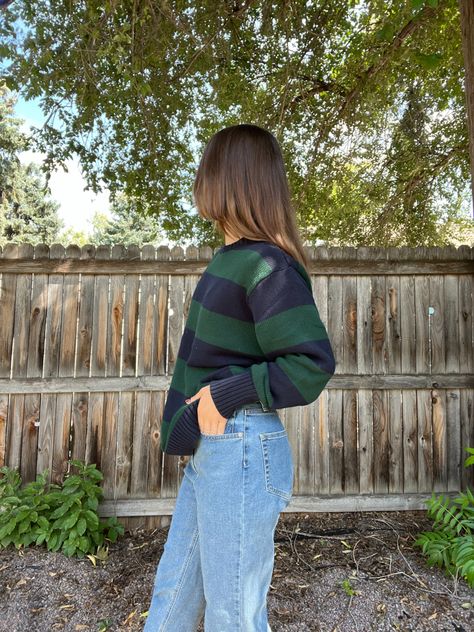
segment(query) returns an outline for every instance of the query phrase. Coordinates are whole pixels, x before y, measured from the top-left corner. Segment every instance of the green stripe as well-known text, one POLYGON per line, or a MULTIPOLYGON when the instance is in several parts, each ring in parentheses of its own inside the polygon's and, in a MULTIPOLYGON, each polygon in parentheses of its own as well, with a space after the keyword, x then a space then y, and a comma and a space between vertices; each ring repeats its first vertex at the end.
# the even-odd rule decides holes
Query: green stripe
POLYGON ((253 322, 247 322, 215 312, 199 306, 200 310, 199 327, 199 339, 206 343, 216 346, 223 349, 249 355, 261 355, 261 350, 256 339, 253 322))
POLYGON ((242 250, 228 251, 217 256, 210 264, 206 270, 214 276, 229 280, 240 285, 246 289, 247 294, 251 292, 255 285, 273 271, 267 260, 262 257, 258 252, 246 249, 242 250), (249 271, 252 272, 249 278, 249 271))
POLYGON ((328 340, 327 333, 313 304, 307 304, 290 308, 255 324, 255 330, 257 334, 257 338, 261 341, 266 353, 274 352, 287 347, 310 341, 328 340))
POLYGON ((196 385, 199 385, 201 379, 208 374, 212 370, 216 370, 208 367, 195 367, 187 365, 184 359, 178 357, 176 361, 170 385, 173 389, 181 393, 185 398, 195 394, 199 390, 196 385), (192 390, 192 385, 195 385, 195 390, 191 393, 186 391, 186 385, 192 390))
POLYGON ((330 376, 324 371, 307 355, 299 354, 297 361, 294 357, 289 360, 284 356, 276 358, 275 362, 283 371, 296 389, 300 392, 307 403, 314 401, 314 393, 321 390, 321 383, 326 383, 330 376))

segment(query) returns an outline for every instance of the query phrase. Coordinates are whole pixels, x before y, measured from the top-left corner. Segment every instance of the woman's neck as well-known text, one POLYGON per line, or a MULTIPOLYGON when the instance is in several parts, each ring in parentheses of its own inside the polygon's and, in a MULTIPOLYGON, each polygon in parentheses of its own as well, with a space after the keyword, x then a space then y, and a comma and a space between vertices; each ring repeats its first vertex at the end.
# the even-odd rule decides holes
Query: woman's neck
POLYGON ((224 236, 225 238, 225 245, 228 245, 237 241, 241 238, 239 237, 235 237, 227 233, 226 232, 224 236))

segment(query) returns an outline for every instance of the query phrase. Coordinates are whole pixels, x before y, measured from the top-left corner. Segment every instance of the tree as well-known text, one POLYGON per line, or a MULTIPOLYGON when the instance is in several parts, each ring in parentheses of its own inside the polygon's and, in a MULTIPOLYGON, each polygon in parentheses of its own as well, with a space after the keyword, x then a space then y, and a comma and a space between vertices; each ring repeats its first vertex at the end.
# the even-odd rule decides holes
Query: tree
POLYGON ((474 205, 474 6, 471 0, 460 0, 461 20, 462 41, 465 70, 465 90, 466 100, 467 122, 469 137, 469 149, 471 176, 471 182, 473 203, 474 205))
MULTIPOLYGON (((39 0, 34 3, 16 0, 5 13, 0 25, 1 51, 12 62, 2 71, 9 86, 28 97, 41 96, 48 119, 43 128, 35 130, 32 140, 38 149, 47 153, 45 172, 77 153, 92 190, 110 187, 112 202, 121 191, 139 215, 157 215, 168 237, 179 239, 195 234, 205 239, 215 238, 209 224, 190 212, 192 179, 204 144, 220 127, 239 122, 254 122, 272 130, 282 145, 301 227, 308 241, 322 239, 331 244, 402 245, 404 237, 392 232, 400 199, 394 205, 393 192, 404 195, 400 169, 401 159, 386 159, 407 104, 407 87, 415 84, 427 118, 424 162, 411 186, 411 195, 420 198, 429 190, 421 222, 415 209, 406 218, 413 225, 405 235, 416 235, 420 246, 446 242, 447 218, 466 218, 469 162, 459 10, 456 0, 321 0, 193 2, 189 0, 104 1, 88 0, 73 3, 39 0), (382 233, 368 231, 370 226, 385 227, 382 233), (27 29, 18 28, 18 17, 27 29)), ((419 157, 413 153, 408 160, 412 163, 419 157)))
POLYGON ((59 230, 63 225, 57 214, 58 204, 50 200, 48 187, 41 169, 33 163, 26 165, 21 164, 17 154, 28 148, 27 138, 20 130, 20 120, 13 117, 15 99, 0 82, 0 245, 2 246, 7 242, 51 243, 55 241, 59 230))
POLYGON ((142 245, 151 243, 156 244, 159 240, 160 228, 157 218, 153 216, 148 217, 144 219, 140 217, 133 205, 126 200, 123 196, 119 196, 112 208, 112 216, 110 219, 104 213, 95 213, 93 220, 93 231, 90 242, 97 245, 102 244, 112 245, 115 243, 120 243, 125 245, 136 244, 141 247, 142 245))

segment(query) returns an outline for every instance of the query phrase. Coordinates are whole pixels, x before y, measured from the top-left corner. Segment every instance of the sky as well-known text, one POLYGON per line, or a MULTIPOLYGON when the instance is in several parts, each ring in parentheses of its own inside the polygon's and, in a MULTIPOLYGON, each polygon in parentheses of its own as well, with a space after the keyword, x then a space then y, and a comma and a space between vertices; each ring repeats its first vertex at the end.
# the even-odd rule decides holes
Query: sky
MULTIPOLYGON (((109 192, 105 190, 97 195, 91 190, 85 191, 86 183, 81 170, 78 159, 66 161, 68 172, 61 169, 56 170, 51 176, 49 183, 51 198, 59 204, 58 214, 64 222, 65 227, 90 233, 92 229, 91 220, 96 211, 110 215, 109 192)), ((20 94, 14 112, 15 118, 24 119, 22 130, 28 134, 31 126, 41 127, 46 119, 42 111, 39 99, 25 101, 20 94)), ((45 154, 29 151, 19 153, 20 160, 24 165, 31 162, 40 163, 45 159, 45 154)))

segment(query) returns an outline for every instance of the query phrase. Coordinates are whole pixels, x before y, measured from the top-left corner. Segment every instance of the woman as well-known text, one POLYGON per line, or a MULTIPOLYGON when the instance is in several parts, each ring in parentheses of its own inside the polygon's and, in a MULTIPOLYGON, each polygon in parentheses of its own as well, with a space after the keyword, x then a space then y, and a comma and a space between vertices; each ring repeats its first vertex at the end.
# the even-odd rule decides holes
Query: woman
POLYGON ((291 500, 293 483, 293 460, 287 433, 276 410, 315 402, 335 371, 335 361, 328 336, 313 299, 310 279, 306 270, 308 262, 295 221, 282 154, 278 142, 270 132, 255 125, 243 124, 222 129, 210 139, 201 158, 192 193, 200 216, 213 221, 225 237, 225 245, 217 250, 195 287, 165 406, 161 428, 161 449, 168 454, 192 455, 185 468, 164 550, 157 569, 145 632, 193 632, 204 614, 204 632, 269 632, 266 601, 274 564, 274 533, 279 515, 291 500))

